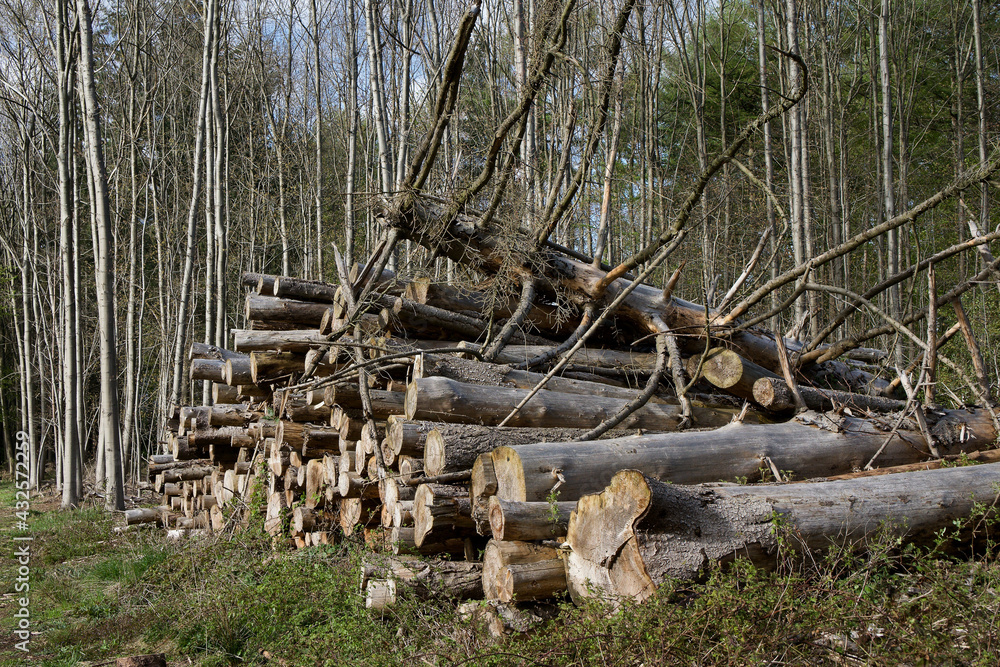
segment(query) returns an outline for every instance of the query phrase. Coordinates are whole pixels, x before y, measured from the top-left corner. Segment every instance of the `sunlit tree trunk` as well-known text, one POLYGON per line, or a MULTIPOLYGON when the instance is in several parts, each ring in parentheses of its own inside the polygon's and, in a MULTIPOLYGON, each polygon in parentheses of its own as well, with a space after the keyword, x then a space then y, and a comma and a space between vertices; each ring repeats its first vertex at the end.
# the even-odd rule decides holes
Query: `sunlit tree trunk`
POLYGON ((115 295, 114 268, 112 264, 112 216, 108 194, 108 186, 103 147, 103 139, 94 76, 91 11, 88 0, 77 0, 80 39, 79 80, 81 103, 83 110, 87 160, 95 194, 93 204, 97 226, 98 245, 97 262, 97 294, 101 365, 102 429, 105 433, 106 463, 110 479, 106 503, 109 509, 125 510, 122 468, 115 315, 115 295))

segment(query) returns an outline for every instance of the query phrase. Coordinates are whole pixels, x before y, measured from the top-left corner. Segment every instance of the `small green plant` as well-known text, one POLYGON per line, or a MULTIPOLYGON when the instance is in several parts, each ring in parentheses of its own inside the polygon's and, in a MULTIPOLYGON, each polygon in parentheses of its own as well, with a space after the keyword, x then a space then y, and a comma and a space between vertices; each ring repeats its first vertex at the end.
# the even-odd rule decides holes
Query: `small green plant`
POLYGON ((552 489, 546 497, 546 501, 548 504, 548 522, 553 525, 551 529, 554 534, 555 533, 559 522, 559 516, 558 499, 560 492, 556 489, 552 489))

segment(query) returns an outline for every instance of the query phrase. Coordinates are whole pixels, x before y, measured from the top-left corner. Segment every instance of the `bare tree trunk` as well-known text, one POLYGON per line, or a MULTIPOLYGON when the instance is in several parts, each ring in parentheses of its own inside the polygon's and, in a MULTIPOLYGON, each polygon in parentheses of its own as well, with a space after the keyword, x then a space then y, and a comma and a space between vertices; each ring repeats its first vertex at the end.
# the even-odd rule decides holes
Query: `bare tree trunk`
POLYGON ((181 281, 174 341, 173 372, 170 396, 170 406, 178 405, 182 390, 185 350, 187 342, 189 309, 190 298, 193 285, 193 272, 197 227, 197 207, 202 187, 202 177, 200 167, 200 162, 205 143, 207 106, 210 80, 210 53, 214 30, 214 11, 209 10, 214 0, 206 0, 204 43, 202 71, 202 82, 197 119, 197 126, 193 159, 193 173, 191 199, 188 213, 187 240, 183 275, 181 281))
MULTIPOLYGON (((766 112, 769 107, 769 95, 765 35, 765 17, 764 0, 758 0, 757 13, 758 62, 762 112, 766 112)), ((778 251, 778 232, 774 204, 770 196, 766 196, 765 201, 768 228, 771 230, 770 239, 770 246, 772 258, 770 269, 771 280, 776 278, 780 270, 780 257, 778 251)), ((766 121, 762 129, 764 143, 765 184, 769 192, 774 192, 774 164, 770 121, 766 121)), ((778 292, 773 292, 771 298, 771 306, 773 310, 778 304, 778 292)), ((777 317, 772 318, 770 329, 774 330, 778 329, 777 317)))
MULTIPOLYGON (((878 20, 878 27, 880 84, 882 97, 882 170, 885 219, 892 219, 895 215, 895 197, 892 160, 893 148, 893 116, 889 56, 888 20, 889 16, 889 0, 881 0, 881 8, 878 20)), ((895 275, 898 271, 899 252, 898 231, 894 229, 886 237, 888 261, 887 266, 887 275, 895 275)), ((894 285, 890 290, 890 316, 899 319, 901 306, 899 288, 894 285)), ((896 364, 902 366, 902 346, 897 342, 895 348, 896 364)))
MULTIPOLYGON (((986 107, 983 58, 981 0, 972 0, 975 55, 975 67, 977 98, 978 138, 979 160, 981 165, 987 162, 987 145, 988 139, 987 130, 986 107)), ((988 187, 987 183, 980 183, 980 208, 979 225, 980 229, 990 229, 988 187)))
POLYGON ((372 107, 378 145, 378 160, 381 188, 383 193, 392 193, 394 182, 392 175, 391 153, 388 141, 387 120, 387 106, 383 91, 383 82, 378 33, 375 8, 372 0, 365 0, 366 26, 366 36, 368 45, 369 59, 368 65, 372 98, 372 107))
POLYGON ((349 263, 353 261, 356 229, 355 202, 354 196, 359 117, 358 92, 358 74, 357 23, 354 0, 348 0, 347 9, 349 20, 348 28, 350 44, 348 50, 348 110, 349 118, 347 154, 347 169, 345 193, 345 260, 349 263))
POLYGON ((311 0, 310 6, 311 12, 313 35, 314 103, 316 108, 315 147, 315 181, 314 194, 316 235, 315 254, 315 271, 314 275, 316 279, 323 279, 323 239, 322 200, 323 188, 322 129, 323 125, 320 59, 320 22, 318 14, 317 1, 311 0))
MULTIPOLYGON (((804 219, 802 149, 802 139, 800 110, 801 104, 796 108, 791 109, 788 115, 788 125, 790 140, 789 178, 790 182, 790 212, 794 257, 796 265, 802 265, 806 258, 806 249, 804 219)), ((786 0, 785 8, 786 14, 786 31, 789 52, 799 54, 797 10, 796 0, 786 0)), ((797 62, 789 61, 789 71, 790 89, 797 89, 800 84, 801 74, 797 62)), ((801 322, 806 314, 806 299, 799 298, 795 300, 794 317, 796 323, 801 322)))
POLYGON ((115 326, 114 269, 112 263, 112 216, 108 194, 108 187, 103 148, 103 141, 94 75, 91 13, 88 0, 76 0, 80 30, 79 76, 81 103, 84 113, 88 165, 96 196, 93 202, 97 224, 98 243, 97 298, 98 303, 101 358, 102 429, 105 433, 106 457, 111 478, 111 488, 106 500, 106 506, 110 509, 124 510, 124 487, 122 471, 118 387, 118 369, 115 326))
POLYGON ((70 39, 68 9, 64 0, 59 0, 57 4, 56 47, 59 72, 58 82, 59 124, 59 146, 57 154, 60 210, 60 249, 63 278, 62 285, 63 354, 62 365, 63 399, 63 418, 62 508, 76 507, 82 496, 79 471, 82 465, 78 428, 77 401, 77 352, 78 338, 74 279, 77 248, 73 244, 74 236, 73 185, 70 166, 72 155, 70 143, 72 95, 74 85, 73 66, 69 48, 70 39))

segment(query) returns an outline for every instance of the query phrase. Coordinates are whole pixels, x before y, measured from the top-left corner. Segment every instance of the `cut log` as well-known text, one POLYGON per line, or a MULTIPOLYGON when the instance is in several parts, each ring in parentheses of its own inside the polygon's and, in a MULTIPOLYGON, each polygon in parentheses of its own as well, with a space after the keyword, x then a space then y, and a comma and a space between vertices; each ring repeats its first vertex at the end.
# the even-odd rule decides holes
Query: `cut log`
POLYGON ((351 536, 359 527, 372 526, 380 524, 380 512, 377 500, 362 498, 343 498, 340 502, 340 512, 339 516, 340 524, 345 536, 351 536))
MULTIPOLYGON (((444 377, 464 383, 531 389, 545 378, 544 374, 514 369, 507 365, 483 363, 477 360, 448 355, 423 354, 418 357, 414 365, 413 378, 418 379, 426 377, 444 377)), ((630 400, 636 397, 637 390, 596 381, 581 380, 562 376, 554 376, 547 381, 545 388, 550 391, 591 396, 600 396, 630 400)), ((654 395, 650 400, 654 402, 671 402, 663 398, 654 395)))
POLYGON ((329 345, 328 337, 319 333, 316 329, 303 329, 299 330, 271 331, 249 330, 232 330, 235 352, 246 354, 256 351, 271 351, 304 354, 312 349, 323 348, 329 345))
POLYGON ((239 393, 237 388, 224 383, 224 376, 222 381, 213 383, 212 387, 213 403, 218 404, 230 404, 239 402, 239 393))
POLYGON ((841 475, 831 476, 825 479, 831 481, 909 472, 940 469, 949 465, 960 464, 967 462, 986 463, 1000 463, 1000 449, 978 451, 966 454, 948 456, 942 459, 938 459, 917 463, 858 471, 841 475))
POLYGON ((162 478, 164 483, 178 482, 192 480, 199 480, 207 476, 211 475, 214 469, 212 466, 196 466, 187 468, 177 468, 162 472, 162 478))
POLYGON ((276 276, 274 280, 273 293, 276 297, 323 303, 328 306, 333 304, 338 289, 337 285, 321 281, 307 280, 285 276, 276 276))
MULTIPOLYGON (((370 390, 373 414, 376 419, 385 420, 391 415, 403 414, 405 397, 404 392, 392 392, 380 390, 370 390)), ((341 385, 330 385, 324 395, 324 403, 329 406, 337 405, 346 409, 358 409, 362 407, 360 392, 356 385, 349 386, 341 385)))
MULTIPOLYGON (((407 419, 448 421, 455 423, 496 425, 505 419, 512 409, 528 394, 528 390, 499 387, 488 387, 457 382, 446 378, 434 377, 415 380, 407 387, 405 410, 407 419)), ((512 419, 507 425, 522 427, 558 427, 591 428, 612 417, 629 403, 624 399, 587 396, 540 390, 512 419)), ((681 410, 679 406, 660 404, 648 404, 633 413, 621 424, 620 428, 640 428, 658 431, 676 430, 680 424, 681 410)), ((700 426, 721 426, 730 422, 735 413, 731 410, 695 408, 693 412, 696 423, 700 426)))
MULTIPOLYGON (((630 467, 658 479, 684 484, 720 481, 756 481, 769 474, 768 460, 786 475, 801 479, 830 476, 862 468, 882 448, 877 462, 884 466, 916 462, 929 457, 928 448, 915 423, 904 423, 904 428, 890 436, 891 422, 883 423, 843 416, 806 413, 787 423, 762 425, 733 424, 718 430, 678 434, 669 433, 586 442, 549 443, 498 448, 491 454, 499 498, 518 501, 545 501, 554 489, 560 500, 573 500, 605 488, 616 471, 630 467)), ((996 437, 991 419, 984 410, 972 411, 948 411, 939 416, 931 431, 942 454, 957 454, 990 447, 996 437)), ((472 484, 477 485, 474 468, 472 484)))
MULTIPOLYGON (((250 353, 252 384, 264 384, 299 376, 303 373, 306 363, 306 356, 291 352, 258 351, 250 353)), ((314 370, 314 377, 327 377, 337 370, 337 366, 324 363, 319 363, 314 370)))
MULTIPOLYGON (((634 352, 596 348, 584 348, 575 353, 572 359, 573 363, 579 366, 595 368, 616 369, 625 369, 649 372, 656 366, 656 355, 652 353, 634 352)), ((537 356, 551 351, 552 347, 543 345, 507 345, 494 361, 501 364, 521 364, 537 356)), ((473 343, 465 342, 458 346, 481 352, 483 346, 473 343)))
MULTIPOLYGON (((238 387, 238 392, 241 397, 250 391, 242 389, 246 386, 253 386, 252 364, 249 355, 240 355, 242 356, 227 359, 226 364, 224 380, 226 384, 238 387)), ((255 388, 257 392, 261 392, 260 388, 255 388)))
POLYGON ((475 533, 475 528, 471 515, 471 509, 468 491, 463 488, 438 484, 421 484, 415 492, 413 512, 416 544, 420 546, 431 536, 436 541, 443 537, 462 536, 475 533))
POLYGON ((133 525, 146 523, 163 522, 164 508, 141 508, 125 510, 124 514, 126 525, 133 525))
POLYGON ((379 494, 377 484, 353 471, 344 471, 340 473, 338 483, 340 496, 343 498, 378 498, 379 494))
POLYGON ((225 382, 225 360, 219 359, 199 359, 191 359, 190 372, 190 376, 192 380, 206 380, 216 382, 225 382))
POLYGON ((195 448, 206 449, 211 445, 220 445, 229 446, 234 435, 242 435, 246 434, 245 428, 241 426, 226 426, 222 427, 209 427, 192 431, 187 435, 188 441, 188 445, 195 448))
POLYGON ((378 611, 386 609, 396 604, 397 595, 396 580, 390 580, 372 579, 367 582, 365 593, 365 608, 378 611))
POLYGON ((566 567, 562 559, 557 557, 553 559, 520 564, 511 564, 502 568, 498 575, 498 597, 501 602, 521 602, 552 598, 564 593, 567 589, 566 567))
POLYGON ((298 507, 294 509, 292 516, 292 530, 294 534, 302 534, 306 532, 310 532, 316 524, 316 515, 311 509, 304 507, 298 507))
POLYGON ((423 560, 382 555, 372 559, 365 564, 362 582, 363 587, 373 578, 395 580, 400 587, 404 586, 421 598, 434 597, 469 599, 482 597, 482 567, 480 563, 440 560, 423 560))
POLYGON ((253 415, 248 412, 248 405, 244 403, 239 403, 235 404, 216 404, 211 407, 208 417, 208 425, 213 427, 234 426, 245 427, 253 415))
POLYGON ((493 539, 499 541, 507 540, 530 541, 559 538, 565 536, 571 512, 576 508, 576 502, 517 502, 505 500, 494 496, 489 499, 489 521, 493 539))
POLYGON ((466 539, 452 537, 436 541, 429 539, 421 546, 416 545, 414 528, 396 526, 391 530, 391 541, 393 545, 393 552, 397 554, 417 554, 427 556, 440 556, 444 555, 463 556, 466 550, 466 539))
MULTIPOLYGON (((842 406, 863 411, 883 412, 895 412, 905 409, 906 402, 884 397, 800 386, 799 390, 808 408, 817 411, 826 411, 842 406)), ((773 412, 785 412, 794 410, 795 404, 791 391, 783 379, 766 377, 755 381, 753 389, 753 397, 756 402, 766 409, 773 412)))
MULTIPOLYGON (((417 425, 423 430, 433 425, 426 433, 426 440, 423 451, 424 471, 427 476, 436 476, 471 469, 477 457, 500 446, 565 441, 577 438, 587 433, 588 429, 560 428, 528 428, 483 426, 472 424, 452 424, 433 422, 408 421, 403 423, 417 425)), ((621 429, 615 429, 603 434, 601 438, 625 437, 631 434, 621 429)))
POLYGON ((259 294, 266 295, 273 295, 273 287, 276 276, 268 274, 264 274, 253 272, 243 272, 241 275, 241 285, 256 290, 259 294))
POLYGON ((194 459, 182 461, 175 461, 171 455, 164 457, 150 457, 151 461, 148 466, 149 475, 155 475, 170 470, 197 467, 203 467, 211 464, 208 459, 194 459), (155 458, 168 458, 169 462, 159 463, 151 462, 155 458))
POLYGON ((759 486, 677 485, 664 483, 631 470, 619 472, 603 492, 582 498, 570 521, 567 539, 571 549, 566 565, 570 592, 576 602, 594 595, 614 602, 629 598, 642 601, 667 579, 691 580, 700 577, 710 563, 746 557, 762 567, 775 564, 780 540, 794 550, 819 550, 842 544, 860 544, 880 533, 898 536, 907 543, 932 544, 938 531, 970 515, 976 504, 995 497, 1000 463, 828 482, 759 486))
POLYGON ((222 347, 205 343, 197 342, 193 342, 190 347, 189 352, 189 360, 204 359, 210 359, 225 360, 242 356, 237 353, 222 347))
POLYGON ((289 328, 296 327, 319 327, 324 314, 331 305, 319 303, 251 294, 247 297, 245 312, 247 320, 255 323, 276 324, 289 328))
POLYGON ((515 541, 499 541, 494 539, 489 541, 485 547, 483 559, 483 584, 484 594, 487 600, 499 600, 499 594, 500 572, 509 565, 513 565, 548 561, 558 557, 558 552, 553 548, 529 542, 515 541))
MULTIPOLYGON (((778 379, 775 374, 760 366, 744 358, 734 351, 724 348, 712 348, 706 357, 701 369, 701 376, 716 387, 734 396, 748 400, 754 400, 754 383, 761 378, 778 379)), ((688 360, 688 374, 693 376, 697 369, 701 355, 695 355, 688 360)))
POLYGON ((322 505, 325 499, 326 473, 323 459, 311 459, 306 466, 306 479, 304 505, 309 509, 314 509, 322 505))
POLYGON ((301 423, 284 420, 277 421, 275 432, 275 442, 280 447, 287 447, 296 450, 300 450, 304 442, 304 438, 308 427, 301 423))

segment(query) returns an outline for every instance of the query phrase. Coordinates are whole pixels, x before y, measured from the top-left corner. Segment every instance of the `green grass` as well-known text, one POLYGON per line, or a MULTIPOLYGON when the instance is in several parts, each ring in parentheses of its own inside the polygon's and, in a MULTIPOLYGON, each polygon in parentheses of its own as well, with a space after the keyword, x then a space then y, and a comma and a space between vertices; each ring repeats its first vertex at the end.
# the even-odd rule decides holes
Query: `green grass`
MULTIPOLYGON (((995 665, 1000 646, 1000 565, 988 549, 971 559, 946 558, 885 544, 863 553, 838 552, 816 562, 787 561, 775 571, 762 571, 744 563, 713 571, 700 584, 668 585, 642 605, 627 604, 617 611, 595 602, 574 606, 567 601, 547 607, 553 618, 539 623, 533 632, 493 639, 483 623, 461 620, 454 601, 404 599, 387 613, 370 613, 357 591, 363 547, 353 542, 297 552, 273 552, 264 537, 245 533, 234 538, 168 543, 159 530, 113 535, 111 518, 101 509, 89 508, 71 512, 52 510, 33 514, 32 618, 37 634, 29 658, 13 651, 9 598, 0 612, 5 641, 0 647, 0 664, 68 665, 148 652, 166 652, 172 665, 493 665, 746 665, 750 664, 995 665)), ((11 593, 15 563, 7 556, 0 560, 0 592, 11 593)), ((9 482, 0 486, 0 503, 13 501, 9 482)), ((7 541, 11 523, 3 513, 2 540, 7 541)))

